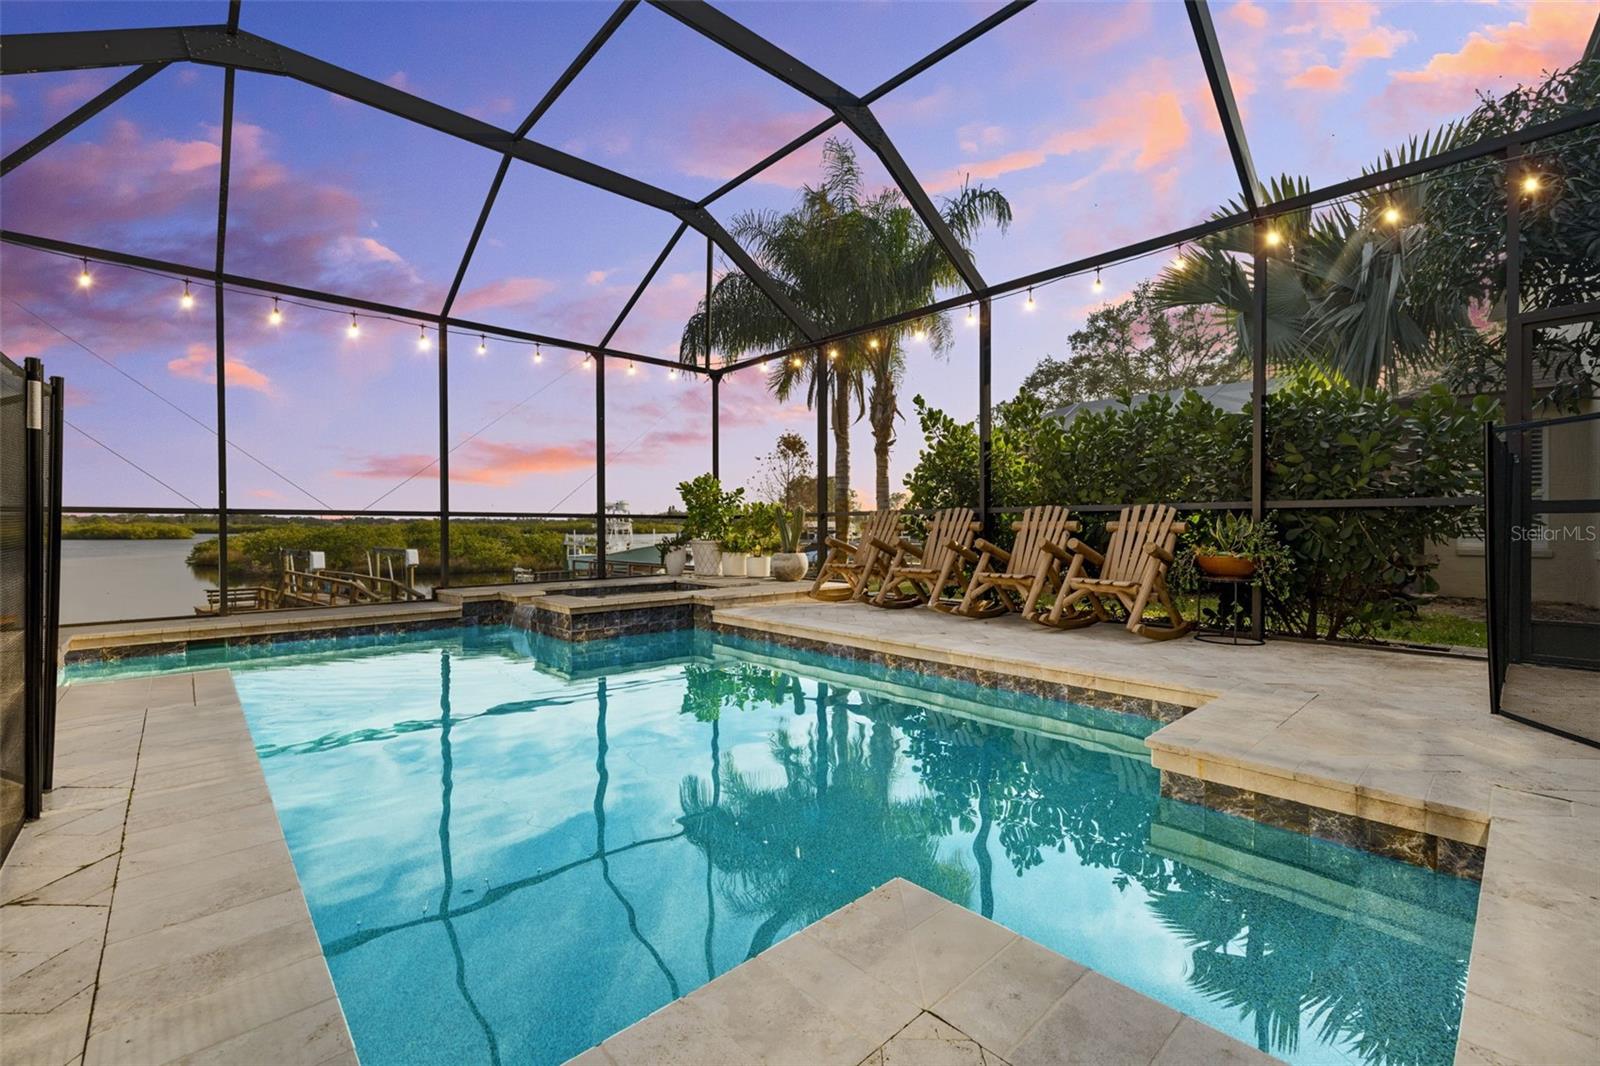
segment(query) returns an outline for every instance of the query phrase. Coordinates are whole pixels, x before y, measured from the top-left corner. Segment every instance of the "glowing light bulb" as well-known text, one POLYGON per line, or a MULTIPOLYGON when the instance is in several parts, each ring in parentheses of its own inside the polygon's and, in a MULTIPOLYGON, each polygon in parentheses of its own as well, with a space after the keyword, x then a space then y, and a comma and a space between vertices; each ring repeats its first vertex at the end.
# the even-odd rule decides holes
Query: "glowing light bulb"
POLYGON ((184 288, 179 301, 181 310, 191 310, 194 306, 194 298, 190 290, 189 283, 186 279, 184 283, 184 288))
POLYGON ((669 368, 668 375, 669 379, 676 379, 679 373, 677 367, 669 368))
POLYGON ((352 340, 359 337, 360 329, 356 316, 352 313, 349 326, 347 328, 347 337, 352 340))
POLYGON ((278 300, 274 297, 273 306, 268 316, 268 321, 271 326, 280 326, 283 319, 278 300))
POLYGON ((1027 293, 1027 298, 1025 304, 1025 310, 1030 311, 1034 311, 1037 307, 1032 288, 1030 287, 1027 293))
POLYGON ((918 342, 921 342, 925 340, 927 336, 926 330, 919 326, 913 333, 913 339, 918 342))
POLYGON ((592 356, 586 356, 582 364, 583 369, 588 370, 592 370, 594 367, 594 361, 592 356))
POLYGON ((1104 287, 1099 268, 1097 268, 1092 286, 1092 291, 1096 293, 1101 293, 1104 287))
POLYGON ((425 327, 419 326, 419 336, 417 346, 419 351, 426 351, 430 346, 430 339, 427 334, 425 327))
POLYGON ((838 348, 830 348, 827 353, 830 360, 835 360, 838 356, 838 348))
POLYGON ((1382 213, 1383 221, 1391 225, 1398 224, 1401 220, 1401 213, 1398 208, 1389 205, 1382 213))
POLYGON ((1537 193, 1541 187, 1541 182, 1538 174, 1529 172, 1523 179, 1521 183, 1522 192, 1529 194, 1537 193))
POLYGON ((538 343, 536 343, 535 350, 533 354, 532 360, 534 364, 538 364, 542 363, 542 351, 538 343))
POLYGON ((77 280, 77 284, 80 289, 89 289, 92 285, 93 279, 88 267, 88 262, 86 258, 82 261, 81 270, 77 280))
POLYGON ((1267 246, 1271 247, 1275 247, 1279 246, 1282 240, 1281 234, 1275 230, 1270 229, 1266 231, 1264 239, 1267 246))
POLYGON ((627 374, 634 377, 637 373, 637 368, 636 364, 629 362, 627 366, 627 374))
POLYGON ((790 358, 790 366, 797 369, 803 367, 803 361, 800 355, 795 355, 790 358))
POLYGON ((1184 270, 1188 264, 1188 260, 1184 252, 1183 246, 1180 245, 1171 264, 1172 269, 1179 271, 1184 270))
POLYGON ((875 337, 869 339, 868 344, 869 349, 876 351, 879 347, 879 340, 875 337))
POLYGON ((977 320, 975 310, 973 306, 969 305, 967 309, 966 320, 967 325, 971 326, 976 324, 977 320))

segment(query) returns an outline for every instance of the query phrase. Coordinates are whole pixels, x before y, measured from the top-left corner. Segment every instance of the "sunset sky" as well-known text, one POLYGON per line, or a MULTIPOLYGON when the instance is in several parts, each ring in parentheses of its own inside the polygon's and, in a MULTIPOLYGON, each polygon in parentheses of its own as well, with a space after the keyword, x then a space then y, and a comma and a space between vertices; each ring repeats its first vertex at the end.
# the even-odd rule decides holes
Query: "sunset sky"
MULTIPOLYGON (((884 98, 873 108, 916 175, 935 196, 969 181, 997 186, 1013 202, 1016 224, 975 243, 978 267, 996 282, 1202 220, 1239 193, 1182 4, 1042 2, 884 98)), ((1383 150, 1472 109, 1477 91, 1501 92, 1579 59, 1600 2, 1322 3, 1223 0, 1212 7, 1259 174, 1302 174, 1319 186, 1356 174, 1383 150)), ((498 163, 496 154, 282 78, 239 74, 227 267, 240 273, 418 308, 439 307, 498 163)), ((91 288, 76 287, 77 262, 8 245, 1 250, 0 346, 14 360, 37 355, 68 382, 65 492, 68 505, 210 506, 215 500, 213 292, 197 283, 193 310, 179 309, 180 281, 95 264, 91 288), (91 436, 142 466, 165 486, 116 459, 91 436)), ((358 340, 346 338, 347 314, 284 304, 282 325, 269 325, 270 299, 230 292, 227 376, 231 502, 242 508, 429 509, 438 505, 436 353, 418 349, 418 324, 363 320, 358 340)), ((646 5, 640 7, 529 136, 691 198, 700 197, 826 115, 822 108, 646 5)), ((9 229, 205 265, 214 259, 222 72, 179 63, 0 182, 0 221, 9 229)), ((612 10, 611 3, 297 3, 245 0, 242 27, 509 129, 517 125, 612 10)), ((672 217, 526 165, 513 165, 455 307, 472 318, 597 343, 677 224, 672 217)), ((453 337, 449 404, 453 509, 533 512, 593 509, 593 381, 575 353, 516 345, 453 337)), ((720 2, 716 5, 855 92, 864 93, 1000 6, 994 2, 720 2)), ((709 388, 700 379, 612 365, 608 379, 609 496, 650 512, 676 502, 675 483, 709 468, 709 388)), ((995 397, 1002 398, 1102 300, 1115 300, 1162 265, 1164 256, 1105 271, 1103 294, 1076 278, 994 308, 995 397)), ((784 429, 813 433, 814 415, 768 395, 760 370, 723 384, 723 480, 743 484, 784 429)), ((705 240, 690 232, 613 341, 620 348, 669 357, 703 287, 705 240)), ((222 22, 227 4, 4 2, 4 33, 222 22)), ((917 392, 964 419, 976 413, 976 337, 956 318, 957 347, 942 358, 914 349, 893 468, 897 478, 914 464, 920 439, 909 398, 917 392)), ((9 152, 122 75, 107 71, 7 76, 0 84, 0 141, 9 152)), ((712 205, 725 226, 744 210, 786 208, 817 171, 819 141, 712 205)), ((864 422, 855 429, 853 484, 871 501, 871 439, 864 422)), ((873 157, 860 151, 874 184, 888 181, 873 157)))

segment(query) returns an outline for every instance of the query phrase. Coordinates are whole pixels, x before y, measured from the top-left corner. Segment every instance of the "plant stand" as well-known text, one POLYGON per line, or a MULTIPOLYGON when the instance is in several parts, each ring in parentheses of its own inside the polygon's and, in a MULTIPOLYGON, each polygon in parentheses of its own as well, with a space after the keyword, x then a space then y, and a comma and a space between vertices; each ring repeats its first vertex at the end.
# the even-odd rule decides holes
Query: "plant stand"
POLYGON ((1215 616, 1221 618, 1226 605, 1227 617, 1233 619, 1232 625, 1205 624, 1205 615, 1200 606, 1200 597, 1197 590, 1195 597, 1195 616, 1198 621, 1194 639, 1201 642, 1234 646, 1261 646, 1266 641, 1251 636, 1249 609, 1242 612, 1237 609, 1241 602, 1248 603, 1252 577, 1220 577, 1200 573, 1201 584, 1217 587, 1218 593, 1218 609, 1215 616))

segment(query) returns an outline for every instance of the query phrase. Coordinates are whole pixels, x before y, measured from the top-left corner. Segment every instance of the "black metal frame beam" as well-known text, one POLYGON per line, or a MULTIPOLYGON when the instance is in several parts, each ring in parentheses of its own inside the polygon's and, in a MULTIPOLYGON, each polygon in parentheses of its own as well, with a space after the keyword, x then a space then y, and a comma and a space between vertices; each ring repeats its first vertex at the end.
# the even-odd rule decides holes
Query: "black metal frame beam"
POLYGON ((1186 7, 1217 112, 1240 184, 1245 206, 1251 214, 1256 214, 1265 198, 1256 173, 1239 110, 1226 69, 1207 0, 1186 0, 1186 7))
MULTIPOLYGON (((703 373, 704 369, 660 357, 595 345, 591 343, 452 316, 441 317, 436 311, 427 311, 225 272, 219 280, 228 286, 386 316, 433 323, 443 321, 460 332, 486 334, 578 352, 582 352, 703 373)), ((214 269, 7 230, 0 230, 0 242, 20 246, 193 280, 215 282, 219 278, 214 269)))
POLYGON ((603 348, 610 343, 659 271, 687 229, 687 223, 681 223, 675 231, 645 274, 601 340, 599 345, 603 348))
MULTIPOLYGON (((225 276, 227 224, 231 171, 235 91, 235 72, 230 69, 224 72, 218 194, 218 217, 215 241, 215 268, 213 286, 215 337, 215 359, 218 528, 218 609, 220 614, 228 614, 229 566, 227 512, 228 494, 226 406, 226 332, 225 291, 221 278, 225 276)), ((237 17, 238 6, 231 5, 233 19, 237 17)))
POLYGON ((1597 16, 1596 23, 1592 31, 1584 52, 1584 61, 1588 62, 1600 58, 1600 16, 1597 16))
POLYGON ((987 286, 965 248, 957 240, 937 208, 865 101, 703 0, 651 0, 657 8, 742 59, 830 109, 835 115, 873 151, 971 291, 975 292, 987 286))
MULTIPOLYGON (((1484 139, 1427 158, 1376 171, 1262 206, 1256 217, 1266 220, 1315 207, 1339 199, 1414 178, 1449 166, 1505 154, 1514 146, 1541 140, 1600 124, 1600 108, 1592 108, 1504 135, 1484 139)), ((1254 221, 1249 212, 1238 212, 989 286, 981 292, 953 296, 876 321, 827 334, 814 343, 834 343, 930 315, 975 304, 979 298, 996 298, 1186 243, 1190 243, 1254 221)), ((795 345, 735 362, 722 368, 727 374, 808 349, 811 344, 795 345)))
POLYGON ((155 62, 142 65, 6 156, 0 163, 0 178, 7 174, 88 121, 170 65, 164 62, 155 62))
MULTIPOLYGON (((636 7, 639 0, 623 0, 553 84, 514 132, 514 137, 523 138, 571 84, 620 26, 630 12, 636 7)), ((449 316, 509 169, 513 157, 507 153, 502 155, 496 174, 488 191, 440 313, 449 316)))
POLYGON ((672 214, 712 239, 807 338, 816 335, 817 328, 777 283, 739 246, 711 214, 691 200, 359 74, 245 31, 231 32, 224 25, 13 35, 0 38, 0 75, 148 63, 186 61, 255 73, 284 76, 622 197, 672 214))

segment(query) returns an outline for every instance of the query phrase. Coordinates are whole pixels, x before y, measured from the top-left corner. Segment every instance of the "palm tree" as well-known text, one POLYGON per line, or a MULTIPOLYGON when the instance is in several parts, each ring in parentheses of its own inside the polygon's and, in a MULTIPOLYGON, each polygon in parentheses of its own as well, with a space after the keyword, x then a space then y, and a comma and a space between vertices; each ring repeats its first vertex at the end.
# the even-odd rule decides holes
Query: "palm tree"
MULTIPOLYGON (((822 181, 802 189, 796 207, 787 212, 751 211, 735 217, 730 232, 802 311, 826 333, 841 331, 933 302, 937 295, 961 283, 957 270, 895 188, 868 193, 852 146, 832 138, 824 146, 822 181)), ((782 401, 803 393, 809 406, 817 401, 817 372, 825 358, 837 383, 831 397, 834 462, 833 509, 841 513, 849 509, 850 427, 855 410, 866 416, 874 436, 877 507, 889 505, 888 459, 899 414, 898 391, 905 361, 904 338, 915 331, 925 333, 936 354, 949 350, 953 333, 943 315, 844 340, 804 359, 779 361, 769 370, 768 387, 782 401)), ((805 337, 743 273, 731 272, 718 281, 711 292, 712 348, 734 356, 805 344, 805 337)), ((982 226, 992 223, 1004 231, 1012 219, 1011 207, 1001 192, 981 186, 966 186, 940 204, 941 216, 964 249, 982 226)), ((679 355, 685 363, 707 360, 704 300, 684 328, 679 355)))
MULTIPOLYGON (((1280 241, 1267 260, 1266 352, 1269 363, 1311 363, 1366 389, 1381 386, 1397 392, 1404 372, 1439 365, 1459 352, 1474 351, 1477 332, 1470 320, 1468 295, 1427 289, 1413 283, 1412 274, 1434 241, 1451 239, 1427 224, 1429 183, 1373 189, 1350 202, 1277 216, 1270 225, 1280 241)), ((1241 225, 1201 240, 1181 264, 1167 267, 1154 285, 1157 302, 1168 307, 1203 306, 1218 308, 1237 332, 1241 351, 1249 350, 1253 321, 1253 226, 1241 225)), ((1460 127, 1453 124, 1386 154, 1380 165, 1388 167, 1450 149, 1461 140, 1460 127)), ((1310 191, 1309 179, 1285 175, 1269 182, 1266 199, 1273 202, 1310 191)), ((1213 217, 1238 214, 1244 207, 1232 201, 1213 217)))

